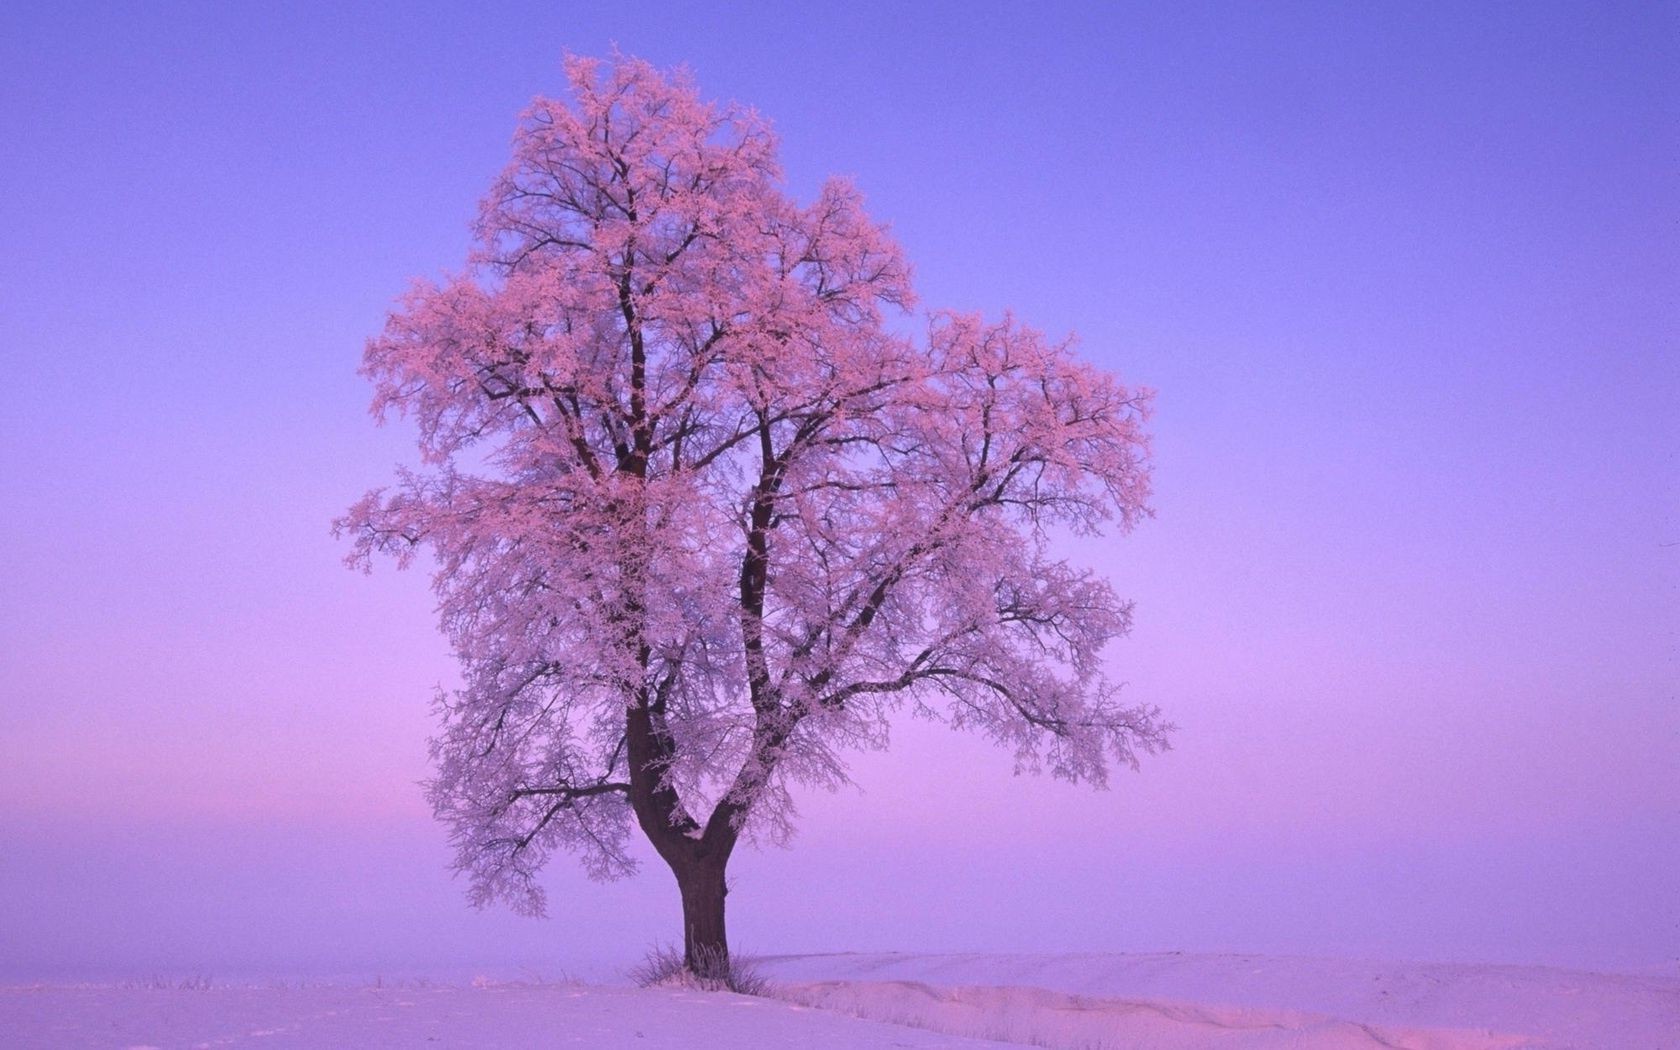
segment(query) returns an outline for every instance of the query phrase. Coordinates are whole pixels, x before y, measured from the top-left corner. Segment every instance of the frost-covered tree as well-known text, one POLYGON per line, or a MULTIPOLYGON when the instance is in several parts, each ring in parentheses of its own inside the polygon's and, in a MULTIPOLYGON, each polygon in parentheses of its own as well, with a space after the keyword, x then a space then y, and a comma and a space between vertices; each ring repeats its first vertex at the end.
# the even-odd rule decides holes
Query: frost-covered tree
POLYGON ((847 749, 885 747, 890 715, 906 710, 979 731, 1013 750, 1019 766, 1100 785, 1109 767, 1166 745, 1157 710, 1123 703, 1102 669, 1103 646, 1128 628, 1130 609, 1103 580, 1052 555, 1049 532, 1128 528, 1147 511, 1146 397, 1015 321, 937 314, 913 340, 883 325, 913 300, 902 253, 845 182, 831 181, 804 207, 783 191, 771 133, 751 111, 702 103, 690 81, 627 58, 610 65, 569 59, 570 102, 538 99, 523 116, 508 166, 483 202, 467 270, 412 289, 364 353, 379 418, 397 413, 417 423, 423 467, 364 497, 338 525, 356 538, 352 562, 434 555, 441 622, 461 663, 462 687, 440 699, 429 800, 448 827, 473 900, 544 912, 539 873, 557 847, 574 852, 596 878, 629 874, 632 825, 672 869, 681 892, 687 965, 725 959, 725 867, 742 836, 787 837, 793 784, 842 784, 847 749))

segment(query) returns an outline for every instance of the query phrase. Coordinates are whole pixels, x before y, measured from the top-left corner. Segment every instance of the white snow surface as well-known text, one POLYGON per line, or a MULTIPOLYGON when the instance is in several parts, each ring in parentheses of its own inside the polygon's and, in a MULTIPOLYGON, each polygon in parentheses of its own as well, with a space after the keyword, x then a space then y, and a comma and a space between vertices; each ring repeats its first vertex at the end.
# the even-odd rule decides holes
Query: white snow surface
POLYGON ((16 1050, 227 1048, 342 1050, 391 1047, 529 1050, 574 1047, 602 1050, 726 1050, 787 1047, 814 1050, 997 1050, 1008 1045, 863 1020, 768 999, 698 991, 570 985, 494 985, 410 988, 336 987, 171 988, 53 987, 0 989, 0 1047, 16 1050))
POLYGON ((1515 1047, 1555 1050, 1680 1050, 1680 980, 1665 977, 1604 974, 1525 966, 1403 963, 1244 955, 1145 954, 951 955, 847 954, 768 957, 760 965, 786 998, 859 1016, 911 1024, 953 1033, 974 1033, 1062 1050, 1241 1048, 1469 1050, 1515 1047))
POLYGON ((779 1047, 815 1050, 1037 1046, 1055 1050, 1428 1050, 1680 1050, 1680 979, 1514 966, 1394 963, 1241 955, 933 955, 893 953, 778 956, 758 963, 774 983, 774 999, 687 990, 565 983, 221 986, 213 984, 0 988, 0 1048, 262 1047, 267 1048, 410 1047, 746 1050, 779 1047))

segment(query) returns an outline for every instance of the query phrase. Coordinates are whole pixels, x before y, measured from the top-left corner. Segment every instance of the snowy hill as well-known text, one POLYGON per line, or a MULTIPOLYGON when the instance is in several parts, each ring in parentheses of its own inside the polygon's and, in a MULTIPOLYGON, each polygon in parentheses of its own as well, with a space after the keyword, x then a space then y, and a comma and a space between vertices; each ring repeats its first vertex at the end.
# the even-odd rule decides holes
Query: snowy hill
POLYGON ((69 1050, 83 1048, 146 1048, 247 1047, 268 1050, 346 1050, 353 1048, 468 1048, 472 1050, 551 1050, 568 1047, 607 1050, 732 1050, 755 1047, 821 1050, 983 1050, 1007 1045, 872 1022, 767 999, 677 990, 565 985, 496 985, 416 988, 269 987, 263 988, 0 988, 0 1045, 9 1050, 69 1050))
POLYGON ((1243 955, 1139 954, 978 955, 846 954, 775 957, 763 965, 787 997, 875 1019, 928 1024, 950 1032, 977 1032, 1057 1047, 1404 1047, 1431 1050, 1513 1047, 1649 1050, 1680 1047, 1680 980, 1517 966, 1402 963, 1243 955))
POLYGON ((1680 980, 1529 967, 1394 963, 1235 955, 947 955, 849 954, 778 956, 761 961, 777 998, 572 983, 369 986, 239 986, 169 985, 0 988, 0 1044, 7 1048, 261 1047, 266 1048, 409 1047, 725 1050, 792 1047, 827 1050, 970 1048, 1031 1045, 1061 1050, 1515 1050, 1680 1050, 1680 980))

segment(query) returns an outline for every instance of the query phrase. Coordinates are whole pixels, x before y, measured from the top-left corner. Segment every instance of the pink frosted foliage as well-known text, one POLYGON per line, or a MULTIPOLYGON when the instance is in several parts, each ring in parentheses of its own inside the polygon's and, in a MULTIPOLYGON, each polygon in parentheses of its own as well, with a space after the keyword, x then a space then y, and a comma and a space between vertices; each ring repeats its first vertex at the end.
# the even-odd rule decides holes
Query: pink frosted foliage
POLYGON ((628 873, 627 837, 637 823, 667 858, 691 844, 728 850, 743 831, 783 839, 790 829, 792 785, 843 783, 847 750, 885 746, 890 715, 905 710, 979 731, 1013 751, 1020 767, 1102 785, 1109 768, 1165 746, 1168 729, 1153 707, 1127 705, 1103 669, 1103 647, 1128 629, 1130 610, 1103 579, 1054 555, 1052 534, 1128 528, 1148 513, 1147 397, 1016 321, 933 313, 916 339, 885 323, 913 306, 907 263, 849 183, 832 180, 804 207, 782 190, 772 134, 752 112, 703 103, 690 81, 627 58, 608 64, 571 58, 569 101, 537 100, 522 117, 510 162, 480 208, 475 251, 461 275, 412 288, 364 354, 377 414, 415 423, 424 466, 360 500, 338 525, 356 540, 351 562, 433 556, 441 622, 461 663, 462 687, 442 698, 429 799, 451 832, 474 898, 543 911, 536 875, 555 848, 571 850, 599 878, 628 873))

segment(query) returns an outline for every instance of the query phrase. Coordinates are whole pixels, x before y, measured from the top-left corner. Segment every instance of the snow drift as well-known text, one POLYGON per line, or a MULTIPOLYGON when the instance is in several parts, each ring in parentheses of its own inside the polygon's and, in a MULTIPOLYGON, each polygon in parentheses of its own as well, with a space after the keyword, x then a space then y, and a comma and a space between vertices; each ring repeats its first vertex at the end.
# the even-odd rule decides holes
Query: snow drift
POLYGON ((1341 1050, 1500 1050, 1531 1044, 1519 1036, 1440 1029, 1389 1029, 1297 1011, 1086 997, 1035 988, 971 986, 941 989, 917 982, 891 982, 830 982, 789 986, 777 993, 790 1001, 837 1011, 859 1018, 896 1023, 951 1034, 1061 1050, 1341 1050))
POLYGON ((1061 1050, 1215 1048, 1329 1050, 1389 1047, 1407 1050, 1490 1050, 1501 1047, 1567 1050, 1680 1050, 1680 981, 1667 978, 1591 973, 1527 966, 1400 963, 1243 955, 1139 954, 978 955, 848 954, 770 957, 760 963, 787 999, 856 1016, 1061 1050))

